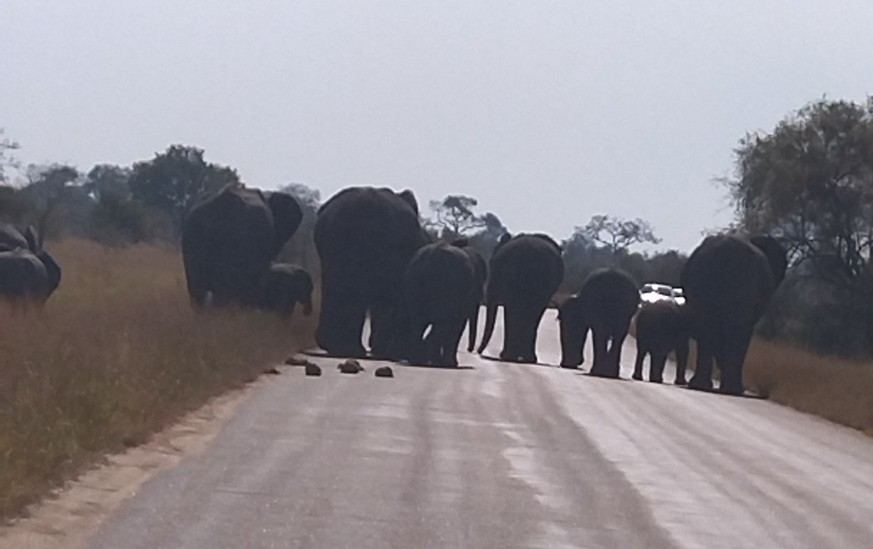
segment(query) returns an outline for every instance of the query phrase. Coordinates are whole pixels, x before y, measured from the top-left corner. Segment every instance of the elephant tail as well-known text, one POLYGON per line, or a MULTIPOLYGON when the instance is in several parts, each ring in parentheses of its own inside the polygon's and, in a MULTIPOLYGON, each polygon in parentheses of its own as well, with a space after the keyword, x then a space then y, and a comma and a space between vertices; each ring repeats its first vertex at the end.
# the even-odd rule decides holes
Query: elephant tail
POLYGON ((495 325, 498 304, 496 300, 489 299, 487 303, 486 316, 486 321, 483 336, 477 352, 481 354, 490 341, 495 325))

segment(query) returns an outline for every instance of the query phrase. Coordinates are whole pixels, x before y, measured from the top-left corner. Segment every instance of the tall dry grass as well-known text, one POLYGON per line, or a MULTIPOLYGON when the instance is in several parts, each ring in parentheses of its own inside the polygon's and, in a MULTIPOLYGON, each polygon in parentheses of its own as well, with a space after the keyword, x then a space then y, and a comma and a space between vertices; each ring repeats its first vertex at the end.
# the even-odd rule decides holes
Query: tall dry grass
POLYGON ((863 431, 873 436, 873 362, 851 361, 817 354, 780 343, 755 338, 751 345, 746 358, 744 374, 747 386, 752 390, 777 402, 863 431))
POLYGON ((42 311, 14 316, 9 310, 0 311, 0 516, 13 514, 67 476, 110 451, 137 444, 184 413, 204 403, 211 396, 254 379, 266 365, 281 360, 287 354, 312 344, 314 321, 297 315, 288 323, 271 314, 252 311, 226 311, 197 314, 190 310, 179 255, 175 251, 147 245, 112 250, 87 241, 71 240, 48 246, 64 268, 64 281, 42 311))

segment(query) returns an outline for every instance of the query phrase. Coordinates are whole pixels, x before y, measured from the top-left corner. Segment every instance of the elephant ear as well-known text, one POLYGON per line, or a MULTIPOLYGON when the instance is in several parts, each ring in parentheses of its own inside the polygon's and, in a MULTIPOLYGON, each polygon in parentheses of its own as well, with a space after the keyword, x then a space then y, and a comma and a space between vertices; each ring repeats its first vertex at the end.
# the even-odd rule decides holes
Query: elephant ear
POLYGON ((35 229, 32 225, 28 225, 24 233, 25 240, 30 251, 34 253, 38 252, 40 248, 39 244, 39 240, 36 233, 35 229))
POLYGON ((419 209, 418 205, 417 200, 412 190, 406 189, 397 194, 397 196, 407 203, 412 208, 416 215, 419 215, 419 209))
POLYGON ((765 235, 759 235, 749 239, 751 243, 763 253, 766 257, 774 277, 774 281, 777 286, 781 283, 785 276, 787 268, 787 252, 775 238, 765 235))
POLYGON ((274 231, 275 238, 274 245, 274 252, 277 254, 284 244, 291 238, 298 228, 303 218, 303 213, 301 208, 295 198, 288 194, 279 192, 274 192, 269 195, 267 201, 273 217, 274 231))

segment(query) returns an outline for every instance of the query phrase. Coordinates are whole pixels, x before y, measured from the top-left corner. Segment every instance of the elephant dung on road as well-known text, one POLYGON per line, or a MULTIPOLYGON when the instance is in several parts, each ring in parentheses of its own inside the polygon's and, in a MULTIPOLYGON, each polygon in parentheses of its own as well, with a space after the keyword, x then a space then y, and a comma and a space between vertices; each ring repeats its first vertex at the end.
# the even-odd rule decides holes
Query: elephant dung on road
POLYGON ((188 290, 193 306, 201 308, 211 301, 212 305, 235 305, 249 307, 257 306, 259 298, 259 286, 256 282, 269 270, 271 263, 287 240, 294 234, 302 219, 302 210, 294 198, 286 193, 265 193, 236 184, 231 184, 214 193, 207 193, 201 196, 185 217, 182 230, 182 250, 188 290))
POLYGON ((633 379, 643 380, 643 363, 646 356, 650 355, 649 381, 659 383, 663 382, 663 373, 668 356, 671 351, 675 352, 677 365, 674 383, 678 385, 686 384, 685 374, 688 360, 690 330, 689 319, 683 306, 669 300, 661 300, 653 302, 644 302, 637 313, 636 322, 636 333, 637 351, 633 379))
POLYGON ((361 357, 366 355, 362 342, 363 325, 368 312, 371 320, 371 351, 377 356, 397 358, 402 325, 402 279, 411 259, 417 250, 429 242, 420 224, 417 203, 411 190, 397 193, 388 188, 350 187, 339 192, 321 206, 314 228, 314 240, 322 266, 321 311, 316 336, 317 344, 331 355, 361 357))
POLYGON ((513 237, 507 233, 502 236, 492 256, 489 266, 489 278, 486 295, 487 315, 483 338, 477 351, 481 354, 489 342, 494 330, 498 305, 502 304, 504 311, 504 344, 500 360, 533 363, 538 362, 535 348, 539 323, 553 295, 563 279, 564 267, 560 246, 549 236, 542 234, 520 234, 513 237))
POLYGON ((258 306, 264 310, 276 311, 285 317, 291 317, 297 303, 303 305, 303 314, 308 317, 312 312, 312 299, 313 285, 311 277, 305 269, 293 264, 273 262, 261 279, 260 296, 258 306))
POLYGON ((594 351, 594 363, 590 371, 591 375, 614 378, 619 378, 621 348, 627 335, 631 318, 637 310, 640 298, 636 283, 629 275, 620 269, 606 268, 596 270, 588 276, 577 294, 565 301, 559 308, 559 315, 562 353, 561 366, 567 368, 575 368, 583 363, 583 353, 588 331, 592 332, 594 351))
POLYGON ((755 325, 764 312, 773 293, 784 277, 787 266, 786 252, 776 240, 767 236, 758 236, 748 240, 734 235, 708 236, 692 253, 681 272, 681 283, 685 290, 686 302, 691 323, 691 335, 697 342, 697 360, 696 371, 689 384, 694 389, 711 390, 713 359, 717 363, 721 372, 720 393, 739 395, 744 394, 743 365, 755 325))
POLYGON ((404 302, 408 321, 406 343, 406 353, 410 362, 446 366, 458 366, 457 350, 462 333, 473 308, 478 309, 482 289, 477 290, 478 277, 473 259, 464 249, 447 243, 435 243, 424 246, 415 253, 404 276, 404 302), (429 325, 430 331, 426 338, 422 336, 429 325))

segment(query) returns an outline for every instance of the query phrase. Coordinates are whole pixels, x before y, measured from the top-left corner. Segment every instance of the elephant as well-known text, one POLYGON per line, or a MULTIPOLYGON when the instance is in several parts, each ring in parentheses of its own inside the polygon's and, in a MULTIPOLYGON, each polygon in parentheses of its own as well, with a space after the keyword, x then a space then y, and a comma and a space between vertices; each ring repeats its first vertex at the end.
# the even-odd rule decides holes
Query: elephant
POLYGON ((276 311, 286 318, 291 316, 297 303, 303 304, 303 314, 308 317, 312 312, 312 299, 313 285, 311 277, 305 269, 292 264, 274 262, 260 280, 260 290, 258 307, 264 310, 276 311))
POLYGON ((0 223, 0 251, 10 251, 19 248, 30 250, 37 248, 35 236, 32 227, 28 227, 26 232, 27 236, 11 225, 4 223, 0 223))
POLYGON ((484 293, 488 272, 488 265, 483 255, 477 250, 469 245, 467 239, 461 238, 452 242, 452 245, 461 248, 469 257, 474 268, 475 276, 475 303, 472 304, 468 320, 468 341, 467 352, 474 352, 477 335, 479 310, 484 298, 484 293))
POLYGON ((592 332, 594 351, 594 362, 590 371, 591 375, 614 378, 619 378, 621 349, 629 329, 629 324, 639 305, 640 295, 635 282, 626 272, 615 268, 602 268, 594 271, 588 276, 577 294, 566 300, 559 308, 560 333, 562 353, 561 366, 565 368, 576 368, 584 362, 583 353, 588 331, 592 332))
POLYGON ((691 335, 697 342, 697 363, 695 373, 689 383, 690 388, 701 390, 712 390, 712 368, 714 359, 721 372, 719 391, 724 394, 741 395, 745 392, 743 377, 743 365, 755 325, 763 314, 772 295, 785 276, 787 265, 786 250, 770 236, 758 236, 748 239, 733 235, 717 235, 705 238, 689 257, 681 273, 681 283, 685 290, 687 308, 691 324, 691 335))
POLYGON ((16 305, 26 305, 31 302, 42 305, 60 284, 62 273, 61 267, 49 253, 38 247, 38 240, 31 226, 23 234, 13 227, 5 224, 0 226, 0 293, 16 305))
POLYGON ((407 334, 405 340, 405 353, 410 362, 444 366, 458 366, 457 350, 465 325, 469 318, 471 309, 478 308, 481 295, 481 285, 477 288, 478 277, 472 256, 463 248, 442 242, 425 245, 415 253, 405 273, 403 284, 407 334), (426 338, 422 336, 429 325, 430 331, 426 338))
POLYGON ((636 333, 637 351, 633 379, 643 380, 643 363, 646 355, 650 355, 649 381, 659 383, 663 382, 663 372, 668 355, 671 351, 675 352, 677 365, 674 383, 678 385, 686 385, 686 372, 689 350, 690 324, 684 307, 671 300, 661 300, 652 302, 644 302, 637 313, 636 320, 636 333))
POLYGON ((316 343, 329 354, 336 356, 365 357, 366 353, 362 341, 364 323, 368 312, 370 317, 370 345, 373 355, 388 358, 399 358, 400 340, 402 336, 402 280, 410 261, 417 250, 428 243, 427 233, 421 227, 416 199, 411 191, 395 192, 388 188, 350 187, 340 191, 320 207, 314 228, 314 239, 322 267, 321 312, 316 333, 316 343))
POLYGON ((550 237, 539 233, 511 235, 507 232, 499 240, 489 264, 489 278, 486 291, 486 325, 477 353, 481 354, 489 342, 494 330, 498 305, 502 304, 504 309, 504 345, 500 355, 501 360, 518 362, 537 363, 536 340, 539 323, 553 295, 563 279, 564 267, 560 246, 550 237))
POLYGON ((237 184, 230 184, 216 192, 203 194, 190 209, 184 219, 182 230, 182 251, 189 296, 195 308, 201 309, 208 305, 233 305, 245 307, 257 307, 259 298, 259 287, 256 283, 267 271, 283 245, 294 233, 302 220, 303 212, 294 197, 284 193, 266 193, 237 184))

